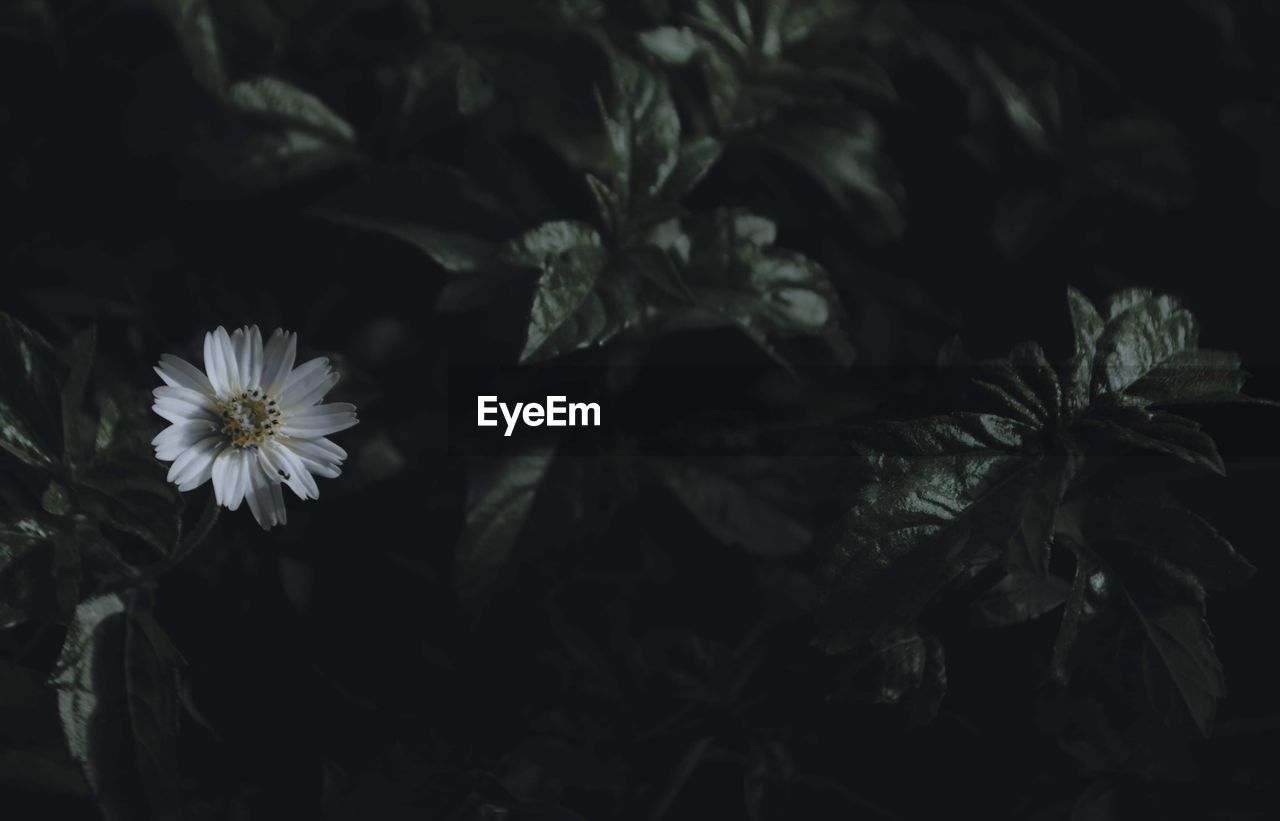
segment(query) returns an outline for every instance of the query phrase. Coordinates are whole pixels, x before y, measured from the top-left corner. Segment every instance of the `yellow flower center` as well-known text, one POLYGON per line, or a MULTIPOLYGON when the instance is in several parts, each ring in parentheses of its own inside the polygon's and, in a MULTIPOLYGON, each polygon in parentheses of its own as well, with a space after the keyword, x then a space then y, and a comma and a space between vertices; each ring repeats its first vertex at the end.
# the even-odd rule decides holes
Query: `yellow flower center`
POLYGON ((222 433, 227 436, 233 446, 239 448, 260 447, 276 434, 281 424, 281 414, 276 401, 259 388, 248 391, 237 391, 226 398, 218 400, 217 406, 223 421, 222 433))

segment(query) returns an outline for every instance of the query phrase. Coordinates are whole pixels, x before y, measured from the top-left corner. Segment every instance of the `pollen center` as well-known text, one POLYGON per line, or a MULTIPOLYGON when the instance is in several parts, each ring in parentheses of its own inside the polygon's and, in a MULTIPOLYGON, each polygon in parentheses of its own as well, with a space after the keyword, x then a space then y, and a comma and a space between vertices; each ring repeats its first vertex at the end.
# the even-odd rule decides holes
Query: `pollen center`
POLYGON ((276 401, 259 388, 248 391, 236 391, 226 398, 218 401, 217 406, 223 420, 222 433, 226 435, 233 446, 239 448, 260 447, 275 436, 281 424, 281 414, 276 401))

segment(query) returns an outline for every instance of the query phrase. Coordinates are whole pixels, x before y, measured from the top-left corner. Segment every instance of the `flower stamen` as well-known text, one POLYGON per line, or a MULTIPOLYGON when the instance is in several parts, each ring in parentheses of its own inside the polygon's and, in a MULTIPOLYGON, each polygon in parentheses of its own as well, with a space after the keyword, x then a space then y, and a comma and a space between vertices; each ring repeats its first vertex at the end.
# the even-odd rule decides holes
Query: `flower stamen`
POLYGON ((226 398, 217 401, 217 407, 223 421, 221 432, 226 435, 231 445, 239 449, 260 448, 277 434, 280 424, 280 413, 276 406, 276 401, 258 388, 251 391, 236 391, 226 398))

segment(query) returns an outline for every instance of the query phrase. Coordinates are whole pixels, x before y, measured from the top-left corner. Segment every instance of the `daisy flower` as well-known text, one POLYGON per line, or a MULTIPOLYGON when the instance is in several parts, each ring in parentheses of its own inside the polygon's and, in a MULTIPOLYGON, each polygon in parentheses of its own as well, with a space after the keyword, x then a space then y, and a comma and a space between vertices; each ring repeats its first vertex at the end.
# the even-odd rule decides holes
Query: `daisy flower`
POLYGON ((339 379, 323 356, 295 367, 296 335, 278 329, 264 345, 258 326, 247 326, 229 334, 222 326, 204 336, 204 372, 179 357, 165 354, 155 369, 165 385, 155 389, 153 411, 172 424, 151 441, 158 459, 173 462, 166 478, 184 492, 195 489, 211 478, 217 503, 233 511, 246 501, 256 521, 265 529, 287 522, 282 485, 287 485, 301 500, 319 498, 315 475, 336 478, 347 453, 325 436, 356 425, 356 408, 348 403, 318 404, 339 379))

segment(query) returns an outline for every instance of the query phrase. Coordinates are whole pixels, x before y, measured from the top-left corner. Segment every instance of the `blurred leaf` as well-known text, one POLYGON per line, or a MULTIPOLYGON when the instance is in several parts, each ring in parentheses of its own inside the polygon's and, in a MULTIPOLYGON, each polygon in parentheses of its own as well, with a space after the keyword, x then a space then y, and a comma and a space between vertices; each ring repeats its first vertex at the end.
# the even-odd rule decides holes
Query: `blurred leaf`
POLYGON ((54 466, 61 443, 60 417, 61 401, 56 382, 57 375, 55 355, 49 343, 41 336, 10 315, 0 312, 0 447, 32 467, 48 469, 54 466))
POLYGON ((773 247, 777 226, 770 220, 745 212, 719 210, 696 222, 691 233, 689 257, 685 265, 685 279, 693 305, 677 303, 659 310, 669 322, 699 324, 715 318, 737 327, 772 355, 771 341, 804 335, 821 336, 846 363, 852 358, 852 349, 841 326, 842 304, 824 268, 798 253, 773 247))
POLYGON ((0 37, 9 37, 40 41, 49 39, 54 31, 54 16, 45 0, 16 0, 0 10, 0 37))
POLYGON ((555 452, 553 447, 539 446, 516 453, 509 459, 478 469, 469 481, 466 523, 455 550, 455 581, 460 599, 466 608, 474 613, 484 605, 514 548, 555 452))
POLYGON ((104 404, 100 413, 98 426, 95 435, 95 451, 99 453, 112 447, 115 441, 117 430, 122 418, 122 412, 115 400, 109 398, 104 404))
POLYGON ((99 521, 143 539, 163 556, 171 555, 176 548, 180 534, 183 505, 181 495, 173 485, 166 481, 164 467, 147 454, 116 454, 107 462, 101 462, 80 477, 77 494, 78 503, 85 511, 93 514, 99 521))
POLYGON ((178 655, 148 613, 114 594, 87 600, 78 606, 50 683, 58 690, 59 715, 71 754, 80 763, 106 818, 133 821, 144 818, 169 819, 180 817, 181 807, 174 748, 178 718, 177 677, 178 655))
POLYGON ((46 793, 84 797, 92 795, 81 771, 64 751, 10 747, 0 751, 0 785, 8 785, 22 790, 31 789, 46 793))
POLYGON ((813 533, 807 526, 753 493, 751 489, 730 479, 694 466, 657 458, 651 463, 658 476, 674 495, 712 535, 726 543, 740 546, 750 553, 767 558, 780 558, 803 551, 813 539, 813 533))
POLYGON ((226 89, 227 82, 222 57, 222 52, 213 14, 208 0, 148 0, 166 19, 171 27, 196 81, 213 93, 220 94, 226 89))
POLYGON ((41 501, 42 507, 46 512, 59 517, 68 515, 72 509, 66 489, 56 481, 51 481, 42 496, 41 501))
POLYGON ((1150 114, 1138 114, 1108 121, 1096 126, 1089 134, 1089 175, 1092 183, 1104 190, 1117 192, 1143 204, 1158 208, 1182 207, 1188 204, 1194 192, 1190 165, 1176 129, 1166 120, 1150 114))
POLYGON ((180 712, 178 673, 182 659, 150 612, 138 608, 136 600, 130 601, 125 650, 125 668, 130 724, 139 770, 153 816, 158 819, 182 817, 181 784, 177 767, 177 742, 180 712))
POLYGON ((1070 587, 1069 583, 1055 576, 1042 577, 1031 573, 1011 572, 982 596, 973 602, 971 613, 974 623, 984 627, 1002 627, 1021 623, 1041 616, 1062 605, 1065 601, 1070 587))
POLYGON ((55 621, 69 616, 77 600, 80 575, 78 554, 72 533, 63 525, 41 515, 11 516, 0 522, 0 629, 5 629, 34 618, 39 618, 55 621))
POLYGON ((682 66, 688 63, 698 51, 701 43, 692 30, 687 27, 663 26, 638 33, 638 40, 644 49, 668 66, 682 66))
POLYGON ((232 83, 226 94, 226 114, 192 145, 191 171, 201 185, 220 192, 249 193, 280 187, 352 162, 359 156, 356 134, 352 127, 314 95, 276 77, 261 76, 232 83))
POLYGON ((878 243, 891 241, 900 237, 905 227, 905 193, 894 169, 881 147, 882 137, 879 125, 870 116, 857 112, 850 112, 842 119, 829 122, 799 122, 771 127, 751 134, 748 140, 778 154, 808 174, 855 223, 866 241, 878 243))
POLYGON ((96 348, 96 327, 91 327, 77 335, 59 355, 66 373, 61 392, 61 412, 64 448, 67 456, 74 463, 80 457, 82 441, 79 425, 89 373, 92 367, 96 348))
POLYGON ((879 670, 879 681, 875 699, 877 703, 905 705, 912 725, 928 724, 936 715, 947 688, 944 651, 941 643, 936 637, 923 635, 914 630, 899 628, 878 633, 872 641, 879 670))
POLYGON ((612 155, 612 182, 622 201, 633 207, 656 197, 679 162, 681 127, 680 119, 663 75, 620 55, 615 55, 611 63, 615 86, 609 100, 600 102, 605 131, 612 155))
POLYGON ((1058 146, 1062 121, 1061 102, 1053 74, 1043 65, 1036 65, 1043 60, 1029 50, 1019 50, 1012 59, 1024 61, 1019 67, 1025 75, 1016 80, 986 51, 978 49, 975 54, 975 65, 989 83, 1011 127, 1031 148, 1043 153, 1052 153, 1058 146))

